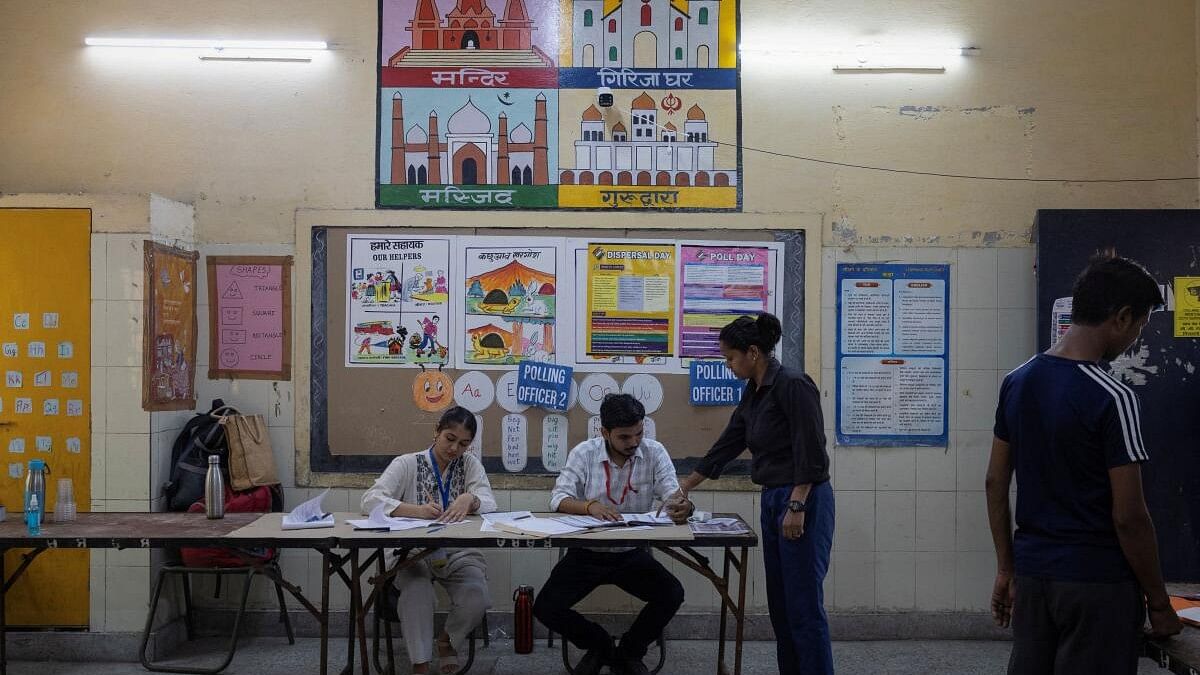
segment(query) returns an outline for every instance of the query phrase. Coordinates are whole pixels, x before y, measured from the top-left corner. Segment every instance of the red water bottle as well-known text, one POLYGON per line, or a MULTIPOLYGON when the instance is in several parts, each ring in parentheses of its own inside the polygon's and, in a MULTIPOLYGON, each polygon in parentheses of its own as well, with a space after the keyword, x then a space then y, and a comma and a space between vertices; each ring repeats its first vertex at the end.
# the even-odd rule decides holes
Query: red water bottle
POLYGON ((514 641, 515 653, 520 654, 528 654, 532 652, 533 646, 533 604, 534 598, 532 586, 521 585, 514 591, 514 626, 515 630, 514 641))

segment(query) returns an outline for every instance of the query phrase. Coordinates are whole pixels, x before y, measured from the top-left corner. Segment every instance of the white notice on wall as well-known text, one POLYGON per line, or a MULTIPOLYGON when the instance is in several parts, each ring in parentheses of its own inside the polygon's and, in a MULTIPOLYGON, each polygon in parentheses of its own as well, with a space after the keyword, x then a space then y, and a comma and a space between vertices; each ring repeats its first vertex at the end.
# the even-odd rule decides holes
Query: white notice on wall
POLYGON ((512 472, 518 472, 525 468, 528 456, 527 441, 527 420, 523 415, 515 414, 508 414, 503 417, 502 422, 501 448, 503 465, 506 470, 512 472))
POLYGON ((590 439, 601 437, 601 419, 599 415, 594 415, 588 418, 587 438, 590 439))
POLYGON ((482 440, 483 432, 483 419, 481 415, 475 413, 474 417, 476 421, 476 432, 468 449, 468 453, 472 453, 478 459, 482 458, 482 440))
POLYGON ((24 472, 24 468, 23 464, 19 463, 9 463, 9 474, 10 478, 18 479, 21 478, 24 472))
POLYGON ((43 416, 55 416, 59 414, 59 399, 45 399, 43 402, 43 416))
POLYGON ((892 346, 892 281, 888 279, 859 279, 847 278, 842 280, 841 291, 841 304, 842 316, 840 342, 841 352, 845 354, 890 354, 892 346))
POLYGON ((16 398, 14 406, 14 412, 17 414, 32 414, 33 407, 31 398, 16 398))
POLYGON ((8 452, 13 453, 25 453, 25 438, 10 438, 8 446, 8 452))
POLYGON ((59 327, 59 314, 55 312, 47 312, 42 314, 42 327, 48 329, 55 329, 59 327))
POLYGON ((565 415, 549 414, 543 420, 542 462, 544 467, 549 471, 556 473, 560 472, 565 462, 569 449, 568 444, 568 419, 565 415))
POLYGON ((23 376, 21 371, 6 371, 6 386, 9 388, 21 388, 23 385, 23 376))
POLYGON ((13 316, 13 328, 19 330, 28 330, 30 326, 30 317, 29 313, 15 313, 13 316))
POLYGON ((47 370, 45 371, 39 371, 35 372, 35 376, 34 387, 48 387, 52 386, 52 372, 47 370))
POLYGON ((83 412, 83 405, 82 400, 69 399, 67 402, 67 416, 82 416, 83 412))
POLYGON ((77 437, 70 437, 66 439, 66 448, 69 453, 78 454, 81 452, 81 440, 77 437))
POLYGON ((847 434, 876 435, 908 434, 915 435, 935 435, 943 430, 943 414, 944 360, 940 358, 927 358, 883 359, 867 357, 844 357, 842 361, 841 406, 842 432, 847 434))
POLYGON ((3 345, 3 356, 7 358, 16 358, 19 354, 19 345, 15 342, 5 342, 3 345))
POLYGON ((78 387, 78 373, 73 371, 64 371, 61 375, 61 387, 70 389, 78 387))
POLYGON ((524 412, 530 406, 519 403, 516 396, 518 387, 518 375, 516 370, 504 373, 499 379, 496 384, 496 402, 505 410, 511 413, 517 413, 524 412))
POLYGON ((474 413, 481 412, 490 406, 495 398, 495 386, 487 374, 477 371, 469 371, 458 377, 454 384, 454 397, 457 404, 474 413))
POLYGON ((57 350, 58 358, 65 359, 73 358, 73 343, 69 341, 65 341, 58 343, 57 350))
POLYGON ((48 436, 37 436, 35 442, 36 450, 39 452, 51 452, 52 448, 52 438, 48 436))
POLYGON ((605 373, 591 373, 583 378, 579 390, 579 404, 587 412, 593 415, 597 415, 604 398, 609 393, 620 393, 620 388, 617 382, 612 376, 605 373))
POLYGON ((656 424, 652 418, 647 416, 643 420, 643 434, 646 439, 655 440, 657 439, 656 424))
POLYGON ((46 353, 45 350, 45 343, 41 341, 33 341, 28 343, 27 348, 27 356, 30 358, 44 358, 46 353))
POLYGON ((648 374, 632 374, 622 384, 622 393, 631 395, 643 404, 645 414, 650 415, 657 411, 661 406, 664 396, 663 387, 656 376, 648 374))
POLYGON ((918 355, 945 354, 946 350, 945 342, 947 333, 945 316, 946 298, 946 282, 939 279, 896 279, 895 283, 895 354, 918 355))

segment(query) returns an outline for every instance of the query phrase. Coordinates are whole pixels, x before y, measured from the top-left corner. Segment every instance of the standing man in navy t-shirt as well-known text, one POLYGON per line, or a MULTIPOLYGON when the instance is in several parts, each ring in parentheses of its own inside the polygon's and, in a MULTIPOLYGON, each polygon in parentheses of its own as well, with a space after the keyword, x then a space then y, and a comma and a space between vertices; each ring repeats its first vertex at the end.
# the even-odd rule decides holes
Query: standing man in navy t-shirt
POLYGON ((1008 374, 1001 388, 986 483, 989 518, 999 567, 990 604, 998 625, 1013 624, 1014 642, 1008 673, 1023 675, 1074 673, 1136 674, 1145 612, 1148 607, 1152 637, 1180 633, 1181 624, 1170 604, 1161 574, 1155 531, 1143 497, 1140 464, 1150 459, 1140 431, 1141 409, 1135 392, 1098 365, 1116 358, 1136 341, 1153 310, 1164 303, 1157 283, 1141 265, 1120 257, 1097 257, 1077 279, 1073 291, 1072 326, 1056 345, 1008 374), (1011 531, 1009 491, 1013 471, 1017 479, 1016 534, 1011 531))

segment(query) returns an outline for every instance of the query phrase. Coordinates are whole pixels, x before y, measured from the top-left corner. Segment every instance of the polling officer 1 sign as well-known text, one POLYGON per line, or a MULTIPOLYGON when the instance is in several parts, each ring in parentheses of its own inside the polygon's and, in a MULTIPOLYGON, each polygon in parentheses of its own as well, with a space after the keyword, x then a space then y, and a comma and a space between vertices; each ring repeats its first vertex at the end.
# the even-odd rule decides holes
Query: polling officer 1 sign
POLYGON ((745 382, 736 378, 723 361, 709 360, 693 360, 690 364, 689 403, 694 406, 733 406, 740 402, 745 382))
POLYGON ((567 411, 571 387, 573 368, 544 363, 524 361, 520 364, 518 372, 517 403, 560 411, 567 411))

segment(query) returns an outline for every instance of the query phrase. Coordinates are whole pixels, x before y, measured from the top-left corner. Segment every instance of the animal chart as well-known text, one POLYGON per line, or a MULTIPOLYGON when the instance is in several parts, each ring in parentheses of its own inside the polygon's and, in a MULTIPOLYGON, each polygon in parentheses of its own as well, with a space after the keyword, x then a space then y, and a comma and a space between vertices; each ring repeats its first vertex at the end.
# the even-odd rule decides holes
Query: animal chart
POLYGON ((460 239, 465 277, 463 291, 464 337, 463 360, 467 367, 511 366, 525 360, 554 363, 557 345, 557 318, 560 314, 558 269, 561 263, 561 240, 540 241, 521 238, 518 245, 499 245, 500 241, 512 242, 510 238, 460 239))

